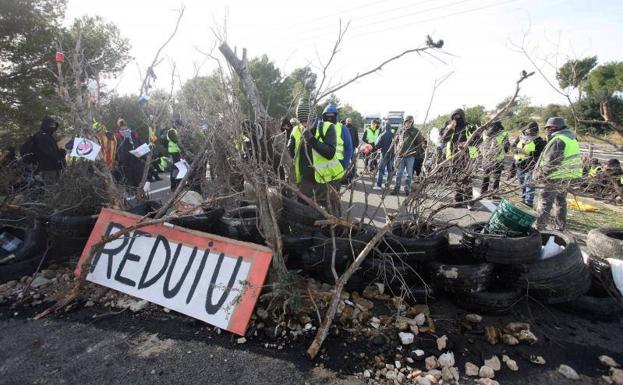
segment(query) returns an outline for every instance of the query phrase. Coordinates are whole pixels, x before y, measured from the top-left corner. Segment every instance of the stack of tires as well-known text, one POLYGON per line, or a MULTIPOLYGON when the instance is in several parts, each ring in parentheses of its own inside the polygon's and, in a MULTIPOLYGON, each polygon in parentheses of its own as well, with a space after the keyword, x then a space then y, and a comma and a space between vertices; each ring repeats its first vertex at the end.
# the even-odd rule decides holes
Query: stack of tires
POLYGON ((35 220, 7 215, 0 216, 0 284, 12 280, 17 280, 24 276, 33 274, 39 268, 47 267, 47 239, 43 224, 35 220))
POLYGON ((526 295, 540 302, 550 304, 568 303, 583 295, 590 288, 590 275, 581 255, 580 248, 572 238, 560 232, 531 230, 528 234, 512 237, 484 232, 487 222, 478 222, 464 228, 460 245, 450 247, 448 254, 435 261, 428 263, 427 268, 434 286, 449 294, 458 305, 472 311, 488 314, 499 314, 508 312, 526 295), (543 246, 551 236, 561 248, 560 252, 546 259, 541 258, 543 246))
POLYGON ((623 229, 606 227, 591 230, 588 234, 586 243, 589 255, 587 262, 591 277, 591 285, 588 292, 565 305, 564 309, 572 311, 579 314, 583 314, 596 319, 605 319, 620 318, 623 314, 623 299, 615 284, 613 279, 611 265, 608 259, 623 259, 623 229))

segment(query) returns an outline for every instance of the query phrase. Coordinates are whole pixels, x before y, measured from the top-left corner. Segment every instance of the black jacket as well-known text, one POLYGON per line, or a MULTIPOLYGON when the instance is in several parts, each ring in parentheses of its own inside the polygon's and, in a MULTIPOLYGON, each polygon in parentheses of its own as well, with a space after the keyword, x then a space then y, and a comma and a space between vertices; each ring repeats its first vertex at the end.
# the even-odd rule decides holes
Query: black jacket
POLYGON ((347 125, 344 127, 348 127, 351 137, 353 148, 353 152, 359 145, 359 139, 358 132, 357 128, 354 125, 350 124, 352 125, 347 125))
MULTIPOLYGON (((527 158, 520 161, 516 161, 516 167, 523 171, 533 170, 538 160, 546 145, 546 141, 542 137, 538 136, 534 139, 535 151, 527 158)), ((518 137, 513 144, 513 149, 515 149, 521 137, 518 137)))
POLYGON ((325 158, 330 159, 335 155, 337 141, 336 136, 335 126, 332 124, 327 130, 326 134, 322 143, 317 139, 315 138, 316 130, 321 128, 314 127, 309 131, 314 135, 308 143, 303 137, 301 145, 302 149, 301 155, 299 159, 302 179, 303 178, 310 181, 315 181, 315 174, 314 170, 310 165, 310 160, 312 160, 312 148, 325 158))
POLYGON ((48 120, 44 119, 40 131, 34 135, 34 151, 38 164, 38 171, 56 171, 61 169, 63 161, 62 155, 52 134, 56 131, 58 124, 51 118, 48 120))

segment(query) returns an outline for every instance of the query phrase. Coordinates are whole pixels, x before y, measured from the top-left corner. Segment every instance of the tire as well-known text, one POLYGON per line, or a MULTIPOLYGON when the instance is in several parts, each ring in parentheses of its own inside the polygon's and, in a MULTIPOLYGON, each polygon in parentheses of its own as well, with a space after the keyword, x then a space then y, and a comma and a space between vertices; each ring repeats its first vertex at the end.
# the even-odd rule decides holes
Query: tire
POLYGON ((604 227, 602 228, 594 229, 589 232, 587 236, 587 246, 590 254, 604 259, 611 258, 623 259, 623 228, 616 228, 604 227))
POLYGON ((287 226, 299 225, 306 226, 313 228, 316 221, 324 219, 323 215, 315 209, 302 203, 300 203, 292 199, 282 197, 282 207, 279 218, 279 223, 287 226))
POLYGON ((0 226, 0 234, 6 232, 21 239, 22 243, 19 248, 7 255, 0 255, 0 266, 14 264, 29 259, 34 256, 40 256, 45 252, 47 239, 43 227, 38 221, 24 220, 20 219, 11 226, 0 226))
POLYGON ((249 205, 230 210, 224 213, 220 219, 220 231, 223 236, 243 241, 263 244, 264 240, 258 228, 259 223, 258 210, 257 206, 249 205))
POLYGON ((361 270, 362 276, 369 282, 381 282, 396 290, 400 290, 405 282, 407 285, 416 284, 421 281, 418 271, 423 271, 405 262, 402 258, 389 256, 385 257, 380 257, 375 255, 371 255, 362 263, 361 270))
POLYGON ((612 275, 610 263, 605 259, 591 255, 590 255, 588 259, 588 266, 591 276, 593 284, 593 288, 602 290, 605 294, 609 288, 615 287, 612 275))
MULTIPOLYGON (((43 253, 36 255, 32 255, 28 258, 19 261, 14 263, 4 265, 0 265, 0 283, 7 282, 13 280, 17 280, 24 276, 30 275, 34 274, 40 263, 43 257, 43 253)), ((42 264, 42 267, 46 267, 46 264, 42 264)))
MULTIPOLYGON (((367 226, 363 226, 355 233, 350 233, 346 232, 336 234, 335 239, 335 265, 336 269, 340 274, 345 271, 348 266, 365 246, 374 236, 376 232, 375 228, 367 226)), ((333 241, 326 228, 313 233, 314 241, 310 251, 316 260, 322 260, 324 265, 330 269, 334 250, 333 241)))
POLYGON ((96 222, 99 214, 87 216, 77 216, 55 215, 51 216, 46 224, 45 228, 51 242, 52 246, 50 253, 53 258, 61 262, 65 261, 71 256, 81 253, 96 222))
POLYGON ((384 235, 384 240, 378 247, 381 253, 392 253, 400 256, 402 260, 409 264, 414 266, 418 263, 435 260, 439 256, 446 254, 448 251, 448 234, 447 230, 437 231, 437 228, 433 227, 430 236, 422 238, 415 238, 409 237, 405 230, 407 225, 408 227, 410 222, 395 223, 391 229, 384 235))
POLYGON ((509 313, 517 302, 521 300, 522 296, 522 291, 518 289, 496 288, 474 293, 469 293, 463 294, 454 298, 455 303, 459 306, 467 310, 483 314, 487 314, 496 315, 509 313))
POLYGON ((209 233, 218 232, 220 221, 224 213, 224 208, 213 208, 201 214, 180 217, 171 220, 170 223, 182 227, 193 230, 209 233))
POLYGON ((302 260, 302 252, 309 250, 312 246, 315 238, 310 235, 306 236, 302 236, 282 234, 283 253, 287 256, 287 261, 298 260, 302 260))
POLYGON ((528 236, 518 237, 507 237, 499 235, 489 234, 483 234, 482 231, 486 226, 487 222, 478 222, 466 227, 463 231, 462 244, 470 248, 475 259, 498 264, 518 264, 531 263, 539 259, 542 245, 540 233, 534 229, 528 236))
POLYGON ((153 213, 150 217, 153 217, 153 214, 163 206, 159 201, 151 200, 147 200, 136 205, 126 210, 128 212, 136 215, 143 216, 153 213))
POLYGON ((574 300, 587 292, 591 285, 590 273, 583 260, 580 249, 572 237, 558 231, 543 231, 541 235, 542 243, 546 243, 550 236, 554 236, 557 244, 566 247, 560 253, 547 259, 537 261, 531 264, 519 265, 510 267, 503 273, 504 281, 509 282, 512 287, 524 290, 531 297, 549 304, 555 304, 568 302, 574 300))
POLYGON ((494 278, 494 265, 490 263, 477 261, 471 255, 471 251, 467 248, 461 245, 452 245, 445 256, 440 257, 437 261, 427 263, 427 270, 435 287, 450 293, 473 293, 483 291, 489 288, 494 278))

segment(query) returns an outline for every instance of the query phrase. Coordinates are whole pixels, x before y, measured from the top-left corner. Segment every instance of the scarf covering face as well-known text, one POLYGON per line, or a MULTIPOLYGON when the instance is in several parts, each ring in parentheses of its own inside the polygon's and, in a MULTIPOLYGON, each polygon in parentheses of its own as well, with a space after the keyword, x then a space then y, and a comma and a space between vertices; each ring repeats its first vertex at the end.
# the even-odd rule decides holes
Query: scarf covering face
POLYGON ((131 139, 131 130, 127 127, 121 127, 119 130, 119 132, 123 138, 131 139))
POLYGON ((526 143, 535 140, 538 136, 538 134, 534 135, 522 135, 520 140, 524 142, 522 143, 526 143))

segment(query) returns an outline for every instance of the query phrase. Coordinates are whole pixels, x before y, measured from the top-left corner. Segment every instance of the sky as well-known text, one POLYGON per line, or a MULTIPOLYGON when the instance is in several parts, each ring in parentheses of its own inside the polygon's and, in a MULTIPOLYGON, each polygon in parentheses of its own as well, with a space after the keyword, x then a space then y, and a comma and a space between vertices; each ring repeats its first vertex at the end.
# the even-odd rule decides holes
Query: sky
MULTIPOLYGON (((515 84, 522 70, 533 71, 534 67, 520 50, 522 45, 550 80, 555 80, 555 68, 570 59, 596 55, 601 63, 623 59, 623 0, 375 0, 345 1, 316 0, 312 2, 277 0, 248 1, 230 0, 187 0, 183 2, 162 0, 68 0, 66 23, 82 15, 99 15, 117 24, 122 34, 130 40, 132 60, 118 79, 109 80, 109 85, 121 94, 137 93, 141 83, 141 74, 152 61, 156 51, 172 31, 176 20, 176 11, 183 4, 186 10, 178 32, 164 52, 166 60, 156 68, 158 87, 169 88, 171 76, 171 63, 175 62, 177 72, 177 88, 186 78, 211 74, 216 64, 201 52, 211 52, 220 57, 213 30, 226 31, 226 39, 231 47, 247 48, 249 58, 267 54, 286 75, 298 67, 309 65, 319 74, 331 53, 340 25, 350 23, 338 53, 328 71, 327 84, 336 84, 375 67, 383 61, 404 51, 422 46, 427 36, 445 41, 442 51, 429 55, 409 54, 336 93, 339 99, 364 114, 379 113, 383 115, 390 110, 401 110, 413 115, 418 122, 424 121, 430 104, 429 119, 459 107, 481 104, 490 109, 514 92, 515 84), (451 74, 438 86, 430 103, 435 81, 451 74)), ((522 84, 520 95, 528 97, 534 105, 566 102, 538 73, 522 84)))

